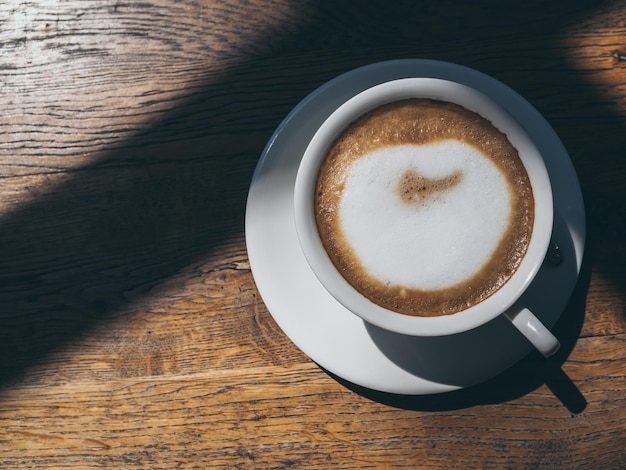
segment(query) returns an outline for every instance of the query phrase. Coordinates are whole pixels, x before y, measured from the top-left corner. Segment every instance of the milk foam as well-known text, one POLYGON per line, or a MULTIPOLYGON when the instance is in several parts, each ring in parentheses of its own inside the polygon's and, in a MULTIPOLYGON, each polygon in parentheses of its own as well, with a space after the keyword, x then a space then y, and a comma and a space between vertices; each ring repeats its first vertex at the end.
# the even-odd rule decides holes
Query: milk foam
POLYGON ((511 211, 511 198, 506 178, 492 161, 471 145, 455 140, 448 140, 430 144, 390 146, 370 152, 352 163, 346 178, 340 204, 340 223, 348 243, 368 273, 385 284, 425 290, 441 289, 453 286, 475 275, 492 256, 507 227, 511 211), (398 194, 398 185, 406 171, 411 171, 430 179, 443 179, 459 171, 461 176, 458 184, 407 203, 398 194))

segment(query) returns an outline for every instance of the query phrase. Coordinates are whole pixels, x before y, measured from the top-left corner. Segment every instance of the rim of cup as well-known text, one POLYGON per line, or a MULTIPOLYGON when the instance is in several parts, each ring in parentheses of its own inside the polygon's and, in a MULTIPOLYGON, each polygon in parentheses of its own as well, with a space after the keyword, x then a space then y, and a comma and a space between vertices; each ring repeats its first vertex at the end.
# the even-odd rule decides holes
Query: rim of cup
POLYGON ((551 239, 553 216, 552 192, 548 173, 543 158, 532 140, 516 120, 487 96, 472 88, 459 83, 443 79, 418 77, 392 80, 372 87, 361 92, 349 99, 336 109, 321 125, 310 141, 304 153, 298 169, 294 191, 294 205, 296 229, 302 251, 313 272, 324 287, 340 304, 369 323, 394 332, 419 336, 441 336, 459 333, 481 326, 508 310, 520 297, 530 284, 541 267, 551 239), (454 314, 429 317, 412 316, 391 311, 374 303, 361 294, 344 279, 327 255, 319 235, 315 218, 314 194, 320 166, 330 146, 347 126, 363 114, 382 105, 408 98, 427 98, 455 103, 481 115, 507 136, 512 145, 516 148, 529 176, 535 201, 535 215, 531 239, 525 256, 513 276, 495 293, 481 302, 454 314))

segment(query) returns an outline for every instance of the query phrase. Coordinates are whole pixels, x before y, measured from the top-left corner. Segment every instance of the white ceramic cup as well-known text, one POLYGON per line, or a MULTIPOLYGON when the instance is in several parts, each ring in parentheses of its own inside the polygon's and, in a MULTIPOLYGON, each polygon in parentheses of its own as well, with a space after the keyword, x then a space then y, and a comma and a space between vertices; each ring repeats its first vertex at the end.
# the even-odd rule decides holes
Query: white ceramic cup
POLYGON ((294 203, 296 229, 302 250, 312 270, 327 291, 343 306, 369 323, 393 332, 417 336, 445 336, 459 333, 479 327, 503 314, 543 355, 549 356, 558 350, 559 342, 534 314, 518 302, 541 267, 550 243, 553 219, 552 189, 543 158, 530 138, 518 123, 503 109, 477 90, 451 81, 431 78, 406 78, 383 83, 361 92, 344 103, 325 120, 309 143, 299 166, 295 184, 294 203), (318 233, 315 216, 314 195, 319 169, 330 146, 346 127, 358 117, 380 105, 408 98, 427 98, 455 103, 481 115, 507 136, 517 150, 529 176, 535 201, 535 215, 531 239, 526 253, 517 271, 498 291, 478 304, 451 315, 424 317, 401 314, 384 308, 372 302, 351 286, 337 270, 327 254, 318 233))

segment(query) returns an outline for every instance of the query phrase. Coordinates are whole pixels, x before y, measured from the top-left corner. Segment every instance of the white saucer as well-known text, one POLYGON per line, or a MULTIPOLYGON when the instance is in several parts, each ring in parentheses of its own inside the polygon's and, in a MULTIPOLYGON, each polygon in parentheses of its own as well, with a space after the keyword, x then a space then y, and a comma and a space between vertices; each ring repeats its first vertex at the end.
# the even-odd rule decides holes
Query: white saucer
POLYGON ((383 62, 360 68, 335 78, 312 93, 296 106, 276 130, 265 149, 255 171, 248 196, 246 218, 246 242, 251 266, 256 284, 272 316, 285 333, 302 351, 323 368, 347 381, 366 388, 391 393, 417 395, 441 393, 466 387, 486 380, 509 368, 533 349, 517 330, 501 317, 473 331, 445 337, 424 338, 398 335, 367 324, 347 310, 325 291, 309 267, 301 251, 295 230, 293 208, 293 190, 298 165, 309 140, 317 128, 338 105, 359 92, 388 80, 409 77, 431 77, 453 80, 478 89, 509 110, 535 141, 546 160, 554 192, 555 217, 553 238, 559 245, 563 260, 560 266, 544 266, 525 295, 527 305, 549 328, 556 323, 571 295, 581 266, 585 239, 585 218, 581 191, 572 163, 560 140, 548 123, 527 101, 505 85, 479 72, 449 63, 418 59, 383 62))

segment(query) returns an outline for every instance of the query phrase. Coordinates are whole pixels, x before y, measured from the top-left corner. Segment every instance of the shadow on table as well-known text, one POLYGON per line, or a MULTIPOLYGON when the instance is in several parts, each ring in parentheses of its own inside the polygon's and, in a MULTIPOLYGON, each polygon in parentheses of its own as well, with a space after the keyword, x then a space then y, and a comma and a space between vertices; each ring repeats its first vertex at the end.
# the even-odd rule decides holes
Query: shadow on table
MULTIPOLYGON (((309 14, 297 27, 273 33, 265 53, 258 46, 236 66, 193 90, 168 111, 126 141, 114 143, 100 159, 55 181, 54 175, 42 176, 42 182, 30 188, 31 201, 0 217, 0 387, 22 379, 33 366, 47 363, 56 352, 124 312, 134 303, 151 297, 163 284, 228 240, 242 234, 248 183, 263 147, 282 117, 308 92, 330 78, 355 67, 382 60, 420 57, 447 60, 479 69, 502 79, 500 72, 515 68, 521 56, 526 62, 508 83, 523 94, 529 80, 556 84, 563 97, 577 96, 574 106, 564 99, 554 106, 566 108, 558 113, 577 117, 560 130, 565 144, 585 133, 620 150, 624 148, 623 120, 594 90, 594 85, 583 80, 551 47, 528 49, 529 33, 552 34, 602 6, 607 2, 530 2, 397 2, 392 9, 387 1, 375 0, 365 7, 359 0, 309 1, 309 14), (310 89, 300 94, 303 69, 309 72, 310 89), (594 113, 614 117, 596 124, 594 113), (277 88, 276 77, 283 73, 292 74, 293 80, 282 77, 277 88), (535 74, 531 78, 524 75, 525 66, 535 74), (493 38, 494 24, 499 34, 493 38)), ((553 378, 568 349, 566 344, 559 356, 538 366, 532 357, 491 382, 446 397, 414 398, 375 396, 398 406, 435 408, 505 399, 553 378)), ((625 276, 613 267, 625 265, 623 251, 603 259, 619 292, 626 293, 625 276)), ((608 213, 623 202, 623 193, 597 190, 596 197, 608 213)), ((572 316, 580 323, 583 310, 571 309, 557 329, 571 334, 572 316)), ((596 232, 595 240, 617 242, 622 232, 596 232)), ((622 151, 594 157, 605 159, 604 169, 618 163, 622 151)), ((612 227, 624 225, 624 212, 612 211, 612 227)), ((584 165, 587 157, 573 150, 574 161, 584 165)), ((591 182, 601 171, 590 165, 591 182)), ((549 97, 543 107, 551 110, 549 97)))

